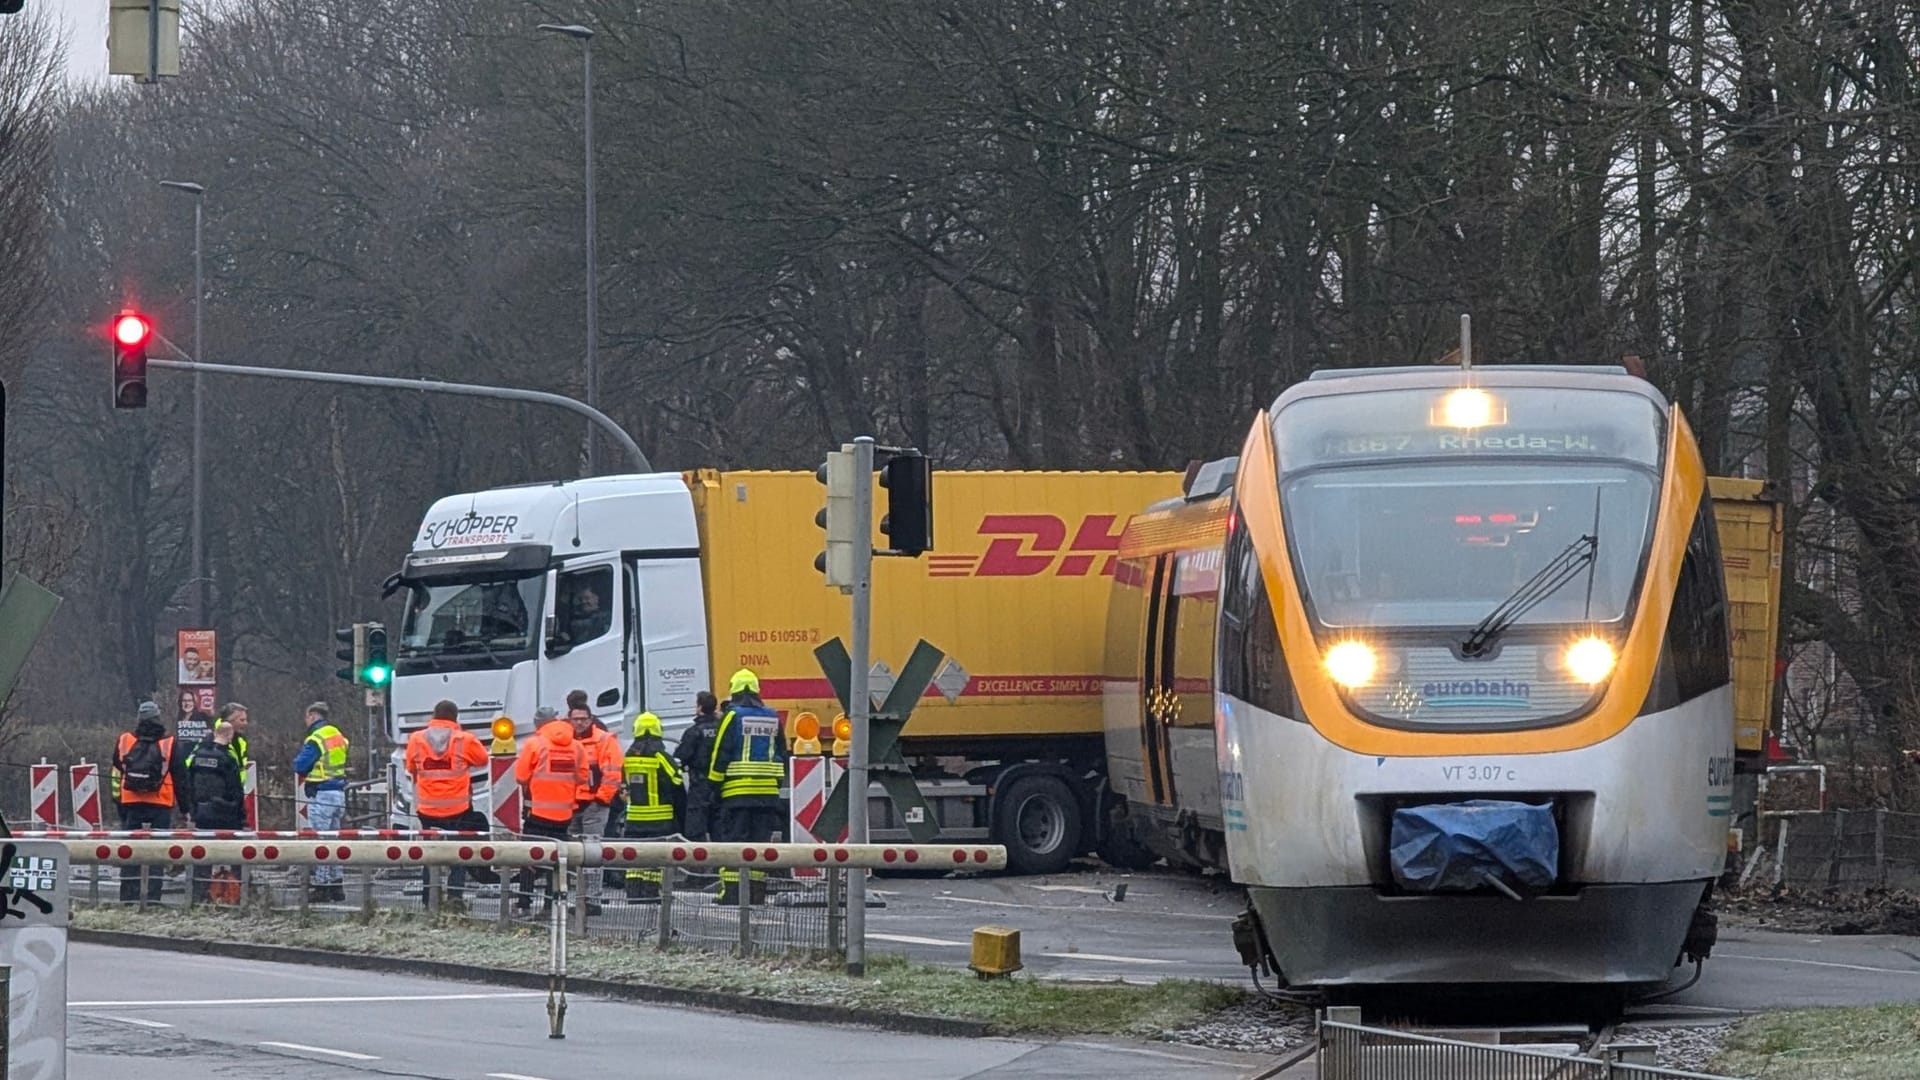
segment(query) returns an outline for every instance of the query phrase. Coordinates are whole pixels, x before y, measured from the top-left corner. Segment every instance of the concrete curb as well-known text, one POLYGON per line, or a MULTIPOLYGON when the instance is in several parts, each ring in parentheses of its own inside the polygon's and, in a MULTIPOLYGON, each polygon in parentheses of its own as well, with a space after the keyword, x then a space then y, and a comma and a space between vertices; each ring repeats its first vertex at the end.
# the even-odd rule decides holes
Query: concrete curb
MULTIPOLYGON (((584 978, 568 977, 569 993, 622 1000, 696 1008, 773 1020, 863 1027, 918 1035, 977 1039, 995 1034, 990 1024, 980 1021, 927 1016, 829 1004, 803 1003, 722 992, 584 978)), ((394 973, 520 989, 546 990, 548 977, 543 973, 491 968, 449 962, 284 946, 166 937, 128 932, 73 928, 67 933, 73 942, 375 972, 394 973)))

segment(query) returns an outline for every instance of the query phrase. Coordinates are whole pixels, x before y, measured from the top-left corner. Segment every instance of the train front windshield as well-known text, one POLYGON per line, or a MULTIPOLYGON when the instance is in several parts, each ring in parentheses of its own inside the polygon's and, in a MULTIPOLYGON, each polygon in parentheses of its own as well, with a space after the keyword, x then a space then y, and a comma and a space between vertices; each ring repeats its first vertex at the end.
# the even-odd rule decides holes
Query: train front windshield
POLYGON ((1611 624, 1629 616, 1657 497, 1664 420, 1650 399, 1617 391, 1524 388, 1396 390, 1304 398, 1287 406, 1275 420, 1284 513, 1293 560, 1312 617, 1323 629, 1471 629, 1557 560, 1576 555, 1579 563, 1513 625, 1611 624), (1582 538, 1592 536, 1591 559, 1582 538))

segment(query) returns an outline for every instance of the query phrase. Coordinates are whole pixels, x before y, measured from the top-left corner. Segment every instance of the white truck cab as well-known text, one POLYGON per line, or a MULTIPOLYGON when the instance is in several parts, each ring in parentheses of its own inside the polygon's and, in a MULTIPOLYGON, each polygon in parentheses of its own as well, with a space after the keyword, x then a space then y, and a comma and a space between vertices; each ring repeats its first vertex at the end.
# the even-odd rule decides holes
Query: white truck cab
MULTIPOLYGON (((431 505, 400 571, 387 581, 387 594, 405 593, 405 614, 391 654, 394 667, 388 737, 397 745, 427 723, 435 703, 447 698, 458 704, 461 726, 482 734, 499 715, 511 717, 521 738, 532 732, 535 710, 546 705, 564 712, 567 693, 583 689, 597 718, 624 740, 633 716, 644 710, 659 714, 670 741, 692 721, 697 690, 710 685, 699 542, 691 493, 679 473, 611 476, 497 489, 443 498, 431 505)), ((396 816, 409 814, 411 785, 396 777, 396 816)))

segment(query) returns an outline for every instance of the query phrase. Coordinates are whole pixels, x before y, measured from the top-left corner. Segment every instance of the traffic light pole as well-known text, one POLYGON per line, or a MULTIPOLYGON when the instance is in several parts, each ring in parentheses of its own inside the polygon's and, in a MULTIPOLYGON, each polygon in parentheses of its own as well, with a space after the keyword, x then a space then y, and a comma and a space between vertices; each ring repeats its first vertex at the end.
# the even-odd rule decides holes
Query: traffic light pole
MULTIPOLYGON (((855 456, 853 499, 853 565, 850 624, 850 666, 848 674, 848 718, 852 727, 847 770, 847 842, 852 845, 869 842, 869 743, 871 731, 870 638, 873 549, 873 486, 875 439, 861 435, 853 444, 855 456)), ((864 975, 866 870, 849 869, 847 887, 847 973, 852 976, 864 975)))
MULTIPOLYGON (((564 395, 518 388, 304 370, 207 363, 191 359, 165 360, 149 358, 148 366, 181 371, 258 377, 486 398, 555 406, 582 416, 596 425, 624 449, 638 472, 654 472, 648 459, 631 437, 612 419, 593 407, 564 395)), ((186 358, 185 353, 162 335, 155 335, 177 354, 186 358)))

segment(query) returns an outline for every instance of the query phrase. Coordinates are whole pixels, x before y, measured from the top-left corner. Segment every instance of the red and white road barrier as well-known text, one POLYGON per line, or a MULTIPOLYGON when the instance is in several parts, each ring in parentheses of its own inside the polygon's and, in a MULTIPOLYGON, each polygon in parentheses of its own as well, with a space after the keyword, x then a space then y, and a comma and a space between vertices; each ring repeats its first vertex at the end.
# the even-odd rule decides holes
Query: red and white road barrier
POLYGON ((258 803, 256 769, 252 762, 248 762, 243 773, 243 797, 246 826, 248 830, 256 830, 258 826, 258 803))
POLYGON ((490 788, 490 819, 496 828, 516 832, 522 827, 519 785, 513 780, 513 770, 516 758, 497 755, 489 760, 490 788))
POLYGON ((88 763, 83 758, 80 763, 69 767, 71 802, 75 827, 84 830, 99 830, 102 826, 102 806, 99 789, 99 771, 97 765, 88 763))
POLYGON ((16 832, 13 837, 23 839, 52 839, 72 841, 133 839, 148 840, 330 840, 492 840, 493 834, 484 832, 444 830, 339 830, 322 832, 311 830, 289 831, 205 830, 67 830, 56 829, 16 832))
POLYGON ((60 827, 58 796, 60 766, 49 763, 43 756, 39 763, 30 766, 31 793, 30 800, 30 820, 41 829, 56 829, 60 827))
MULTIPOLYGON (((838 783, 845 771, 845 759, 814 756, 789 758, 790 822, 790 839, 795 844, 815 843, 822 839, 813 832, 813 827, 825 805, 834 784, 838 783)), ((793 871, 796 877, 812 878, 820 876, 821 871, 813 867, 798 867, 793 871)), ((835 842, 844 842, 847 834, 844 826, 835 842)))
POLYGON ((680 842, 639 842, 628 844, 584 844, 579 842, 410 840, 374 841, 223 839, 65 839, 75 864, 243 863, 257 865, 450 865, 480 863, 506 867, 541 866, 557 863, 563 851, 569 866, 714 868, 751 866, 780 867, 882 868, 908 866, 932 869, 998 870, 1006 866, 1005 848, 987 845, 901 845, 715 844, 680 842))
POLYGON ((294 796, 295 822, 295 831, 309 831, 311 827, 310 809, 311 801, 305 793, 305 784, 297 784, 294 796))

